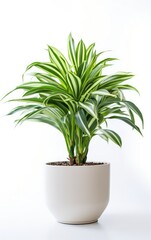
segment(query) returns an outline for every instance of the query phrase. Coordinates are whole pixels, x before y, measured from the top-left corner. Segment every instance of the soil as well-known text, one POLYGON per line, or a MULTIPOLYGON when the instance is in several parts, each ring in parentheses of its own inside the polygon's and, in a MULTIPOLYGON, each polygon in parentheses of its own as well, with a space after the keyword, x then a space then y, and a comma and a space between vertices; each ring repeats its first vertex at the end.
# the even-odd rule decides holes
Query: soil
POLYGON ((85 164, 81 164, 79 165, 75 164, 71 165, 69 161, 62 161, 58 162, 52 162, 46 163, 47 165, 58 166, 87 166, 102 165, 106 163, 103 162, 86 162, 85 164))

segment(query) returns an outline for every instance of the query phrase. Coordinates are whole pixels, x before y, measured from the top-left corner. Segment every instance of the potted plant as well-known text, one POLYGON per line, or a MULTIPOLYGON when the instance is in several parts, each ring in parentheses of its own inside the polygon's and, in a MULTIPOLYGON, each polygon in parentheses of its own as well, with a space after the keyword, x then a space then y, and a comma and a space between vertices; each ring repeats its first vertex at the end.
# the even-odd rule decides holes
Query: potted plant
POLYGON ((103 140, 107 141, 111 140, 116 144, 121 147, 122 143, 120 136, 115 131, 108 129, 107 124, 108 120, 117 119, 126 123, 141 134, 140 128, 136 125, 135 120, 137 114, 143 125, 143 117, 141 112, 135 104, 125 98, 124 90, 133 90, 138 92, 136 88, 126 83, 126 81, 132 78, 133 74, 126 72, 120 72, 110 75, 103 75, 103 69, 108 66, 116 58, 108 58, 97 60, 102 56, 103 52, 96 53, 94 43, 87 47, 82 40, 75 46, 71 33, 68 38, 68 60, 59 50, 52 46, 48 46, 49 62, 34 62, 29 65, 26 70, 32 75, 32 79, 23 83, 12 91, 23 90, 23 95, 19 98, 9 100, 21 103, 8 114, 19 113, 19 117, 16 121, 17 125, 27 120, 32 120, 49 124, 54 127, 62 133, 66 144, 68 156, 67 161, 46 163, 46 177, 47 199, 49 208, 59 222, 75 224, 96 222, 108 204, 109 196, 109 177, 110 163, 100 162, 86 162, 90 142, 95 135, 99 135, 103 140), (37 70, 31 73, 32 68, 37 68, 37 70))

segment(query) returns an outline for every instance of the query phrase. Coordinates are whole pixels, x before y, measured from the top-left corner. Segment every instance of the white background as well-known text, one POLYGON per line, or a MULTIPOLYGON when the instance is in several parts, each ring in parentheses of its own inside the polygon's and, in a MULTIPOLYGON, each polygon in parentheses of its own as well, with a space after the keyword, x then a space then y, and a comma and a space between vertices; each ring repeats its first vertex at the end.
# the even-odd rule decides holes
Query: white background
POLYGON ((151 0, 145 0, 78 0, 74 1, 70 0, 45 0, 41 1, 31 0, 22 1, 16 0, 6 0, 0 2, 0 97, 20 83, 22 74, 28 64, 34 61, 48 61, 46 49, 47 44, 54 45, 65 53, 67 36, 71 31, 76 42, 82 38, 88 45, 95 41, 97 50, 112 50, 105 55, 120 58, 111 71, 132 71, 135 75, 131 83, 140 90, 140 96, 135 92, 126 95, 139 106, 143 113, 145 120, 145 128, 143 132, 143 138, 129 127, 121 123, 114 122, 109 126, 121 134, 123 141, 123 148, 119 148, 112 143, 108 144, 97 138, 92 141, 88 158, 93 161, 107 161, 111 163, 111 191, 110 204, 98 223, 84 226, 71 226, 58 224, 48 211, 45 205, 44 178, 44 165, 46 161, 65 160, 67 155, 62 136, 54 129, 46 125, 30 122, 26 123, 15 129, 12 117, 4 117, 9 108, 7 104, 0 103, 0 239, 4 240, 33 239, 72 239, 102 239, 106 240, 115 239, 129 239, 146 240, 151 239, 151 209, 150 205, 151 197, 151 142, 150 138, 151 130, 150 118, 151 114, 150 100, 151 64, 150 58, 151 52, 151 0))

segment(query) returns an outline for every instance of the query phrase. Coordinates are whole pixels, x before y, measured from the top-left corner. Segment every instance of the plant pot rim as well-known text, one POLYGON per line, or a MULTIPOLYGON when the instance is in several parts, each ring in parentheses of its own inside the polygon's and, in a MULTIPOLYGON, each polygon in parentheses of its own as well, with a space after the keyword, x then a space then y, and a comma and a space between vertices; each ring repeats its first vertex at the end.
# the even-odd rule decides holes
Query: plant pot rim
POLYGON ((108 162, 101 162, 101 164, 98 164, 98 162, 92 162, 97 164, 89 165, 84 165, 86 164, 80 165, 56 165, 58 164, 55 165, 55 161, 51 162, 47 162, 46 161, 45 166, 53 167, 56 168, 54 167, 61 168, 68 168, 66 167, 71 168, 75 168, 88 167, 86 168, 99 167, 110 166, 110 163, 108 162), (50 164, 53 163, 54 163, 54 164, 50 164))

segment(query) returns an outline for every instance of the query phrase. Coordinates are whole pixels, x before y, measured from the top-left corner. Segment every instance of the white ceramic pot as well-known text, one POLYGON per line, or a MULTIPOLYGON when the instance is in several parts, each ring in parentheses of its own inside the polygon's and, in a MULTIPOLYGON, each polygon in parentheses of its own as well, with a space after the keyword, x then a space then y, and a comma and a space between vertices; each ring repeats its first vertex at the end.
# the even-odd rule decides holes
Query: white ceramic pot
POLYGON ((109 189, 110 167, 110 163, 105 163, 105 164, 89 166, 57 166, 46 164, 46 195, 48 208, 57 220, 58 222, 72 224, 78 224, 91 223, 97 221, 105 209, 108 203, 109 199, 109 189))

